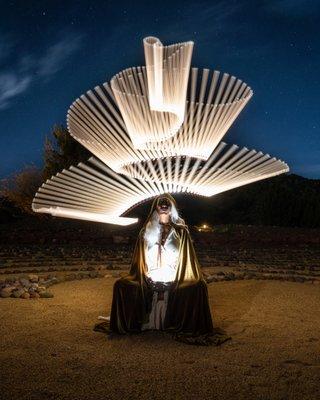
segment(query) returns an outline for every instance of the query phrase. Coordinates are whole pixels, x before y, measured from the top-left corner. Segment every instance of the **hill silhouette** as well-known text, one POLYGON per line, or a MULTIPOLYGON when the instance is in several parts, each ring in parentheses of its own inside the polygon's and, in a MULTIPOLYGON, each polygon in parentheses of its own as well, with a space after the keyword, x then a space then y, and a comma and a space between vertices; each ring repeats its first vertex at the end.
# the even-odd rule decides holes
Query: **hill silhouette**
MULTIPOLYGON (((320 228, 320 180, 309 179, 293 174, 286 174, 240 187, 214 196, 210 198, 186 194, 174 194, 178 204, 180 214, 191 225, 206 223, 214 225, 221 224, 231 224, 277 226, 315 228, 320 228)), ((0 223, 6 223, 24 217, 22 213, 3 197, 0 202, 0 223)), ((143 219, 148 212, 152 199, 128 211, 125 216, 139 217, 143 219)), ((36 214, 34 218, 40 218, 36 214)))
MULTIPOLYGON (((202 223, 208 223, 213 225, 223 224, 263 225, 316 228, 320 226, 320 180, 309 179, 293 174, 288 174, 261 181, 224 192, 209 198, 183 194, 173 194, 178 203, 181 216, 187 220, 189 224, 196 225, 202 223)), ((142 217, 149 208, 151 200, 136 207, 125 215, 142 217)))

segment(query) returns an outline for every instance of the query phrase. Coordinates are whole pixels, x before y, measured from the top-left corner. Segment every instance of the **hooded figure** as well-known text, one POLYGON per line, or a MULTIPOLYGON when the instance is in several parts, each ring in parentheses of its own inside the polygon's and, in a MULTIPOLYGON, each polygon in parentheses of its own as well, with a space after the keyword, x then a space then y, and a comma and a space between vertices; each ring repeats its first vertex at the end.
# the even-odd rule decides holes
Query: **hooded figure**
POLYGON ((135 247, 131 267, 128 275, 117 280, 114 284, 112 306, 110 320, 110 332, 118 334, 138 333, 146 330, 155 329, 172 333, 175 339, 188 343, 207 345, 212 343, 219 344, 230 338, 219 329, 213 327, 212 319, 209 306, 207 289, 187 226, 178 214, 175 199, 169 194, 163 194, 154 199, 149 215, 140 232, 135 247), (160 214, 162 213, 168 215, 165 224, 160 214))

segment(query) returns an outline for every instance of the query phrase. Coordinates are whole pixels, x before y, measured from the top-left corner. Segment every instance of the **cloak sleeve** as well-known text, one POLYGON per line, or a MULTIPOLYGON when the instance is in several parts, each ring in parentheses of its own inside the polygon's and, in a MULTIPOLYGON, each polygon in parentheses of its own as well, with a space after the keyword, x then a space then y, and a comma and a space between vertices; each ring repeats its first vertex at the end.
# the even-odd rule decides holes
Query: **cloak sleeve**
POLYGON ((147 286, 145 278, 145 271, 146 269, 144 248, 145 244, 143 236, 144 234, 144 229, 142 229, 138 236, 133 254, 130 270, 128 275, 117 280, 114 285, 110 321, 110 330, 115 333, 123 334, 140 332, 142 325, 146 320, 152 303, 152 290, 147 286))

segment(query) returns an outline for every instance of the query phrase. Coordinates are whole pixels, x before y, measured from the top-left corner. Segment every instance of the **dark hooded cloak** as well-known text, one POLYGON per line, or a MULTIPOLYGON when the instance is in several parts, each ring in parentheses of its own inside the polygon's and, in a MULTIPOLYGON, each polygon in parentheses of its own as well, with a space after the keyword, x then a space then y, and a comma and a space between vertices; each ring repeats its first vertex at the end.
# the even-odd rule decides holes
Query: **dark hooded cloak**
MULTIPOLYGON (((164 323, 164 330, 173 333, 175 339, 194 344, 219 344, 230 338, 219 329, 214 328, 209 306, 207 286, 204 280, 188 229, 183 220, 179 219, 178 223, 171 222, 172 227, 176 232, 180 240, 176 277, 169 290, 168 303, 164 323)), ((145 242, 144 235, 147 224, 156 208, 159 198, 165 197, 176 206, 174 198, 169 194, 163 194, 154 199, 149 215, 138 236, 134 251, 130 270, 128 275, 117 280, 114 285, 110 324, 110 331, 117 334, 140 333, 142 324, 146 322, 151 309, 153 291, 146 278, 147 267, 145 259, 145 242)))

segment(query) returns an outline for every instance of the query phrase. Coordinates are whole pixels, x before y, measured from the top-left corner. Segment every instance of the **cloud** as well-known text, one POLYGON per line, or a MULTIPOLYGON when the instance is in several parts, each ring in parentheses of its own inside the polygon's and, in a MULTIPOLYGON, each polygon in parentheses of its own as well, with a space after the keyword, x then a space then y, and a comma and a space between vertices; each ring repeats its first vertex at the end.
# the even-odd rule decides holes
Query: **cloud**
MULTIPOLYGON (((8 108, 14 99, 26 91, 35 80, 43 79, 47 80, 64 68, 67 62, 81 46, 83 35, 77 35, 73 33, 69 33, 46 49, 40 55, 35 53, 29 54, 24 54, 13 62, 13 68, 0 69, 0 110, 8 108)), ((11 56, 14 45, 13 41, 8 40, 8 35, 0 35, 0 61, 11 61, 11 56)))
POLYGON ((21 73, 30 71, 35 67, 36 67, 38 62, 36 58, 32 55, 30 54, 26 54, 28 55, 23 55, 19 61, 19 65, 18 68, 21 73))
POLYGON ((12 73, 2 73, 0 76, 0 110, 7 108, 9 106, 10 102, 13 98, 26 91, 31 83, 31 77, 29 76, 20 77, 19 75, 12 73))
POLYGON ((63 68, 69 58, 80 48, 82 39, 81 35, 76 36, 72 35, 61 40, 50 47, 49 47, 44 55, 39 61, 39 66, 38 71, 39 75, 48 77, 56 73, 63 68))

